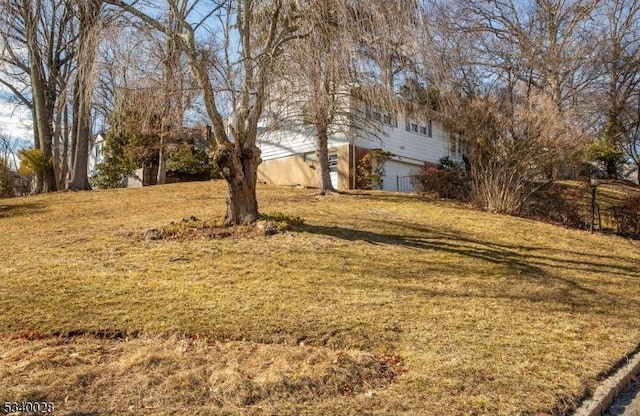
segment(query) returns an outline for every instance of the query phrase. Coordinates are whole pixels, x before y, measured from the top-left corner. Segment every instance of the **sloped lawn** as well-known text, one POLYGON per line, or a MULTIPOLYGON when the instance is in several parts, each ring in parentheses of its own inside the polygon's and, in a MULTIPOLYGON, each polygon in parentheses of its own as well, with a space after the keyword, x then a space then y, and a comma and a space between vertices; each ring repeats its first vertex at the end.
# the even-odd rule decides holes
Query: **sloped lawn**
POLYGON ((640 345, 640 246, 637 242, 510 217, 478 212, 451 203, 388 193, 357 194, 321 197, 312 190, 260 187, 261 211, 304 217, 304 226, 268 237, 253 233, 183 241, 144 239, 145 232, 191 216, 207 220, 224 213, 226 187, 221 181, 160 186, 140 189, 58 194, 0 201, 0 401, 53 401, 58 415, 79 412, 103 414, 316 414, 497 415, 566 414, 614 367, 640 345))

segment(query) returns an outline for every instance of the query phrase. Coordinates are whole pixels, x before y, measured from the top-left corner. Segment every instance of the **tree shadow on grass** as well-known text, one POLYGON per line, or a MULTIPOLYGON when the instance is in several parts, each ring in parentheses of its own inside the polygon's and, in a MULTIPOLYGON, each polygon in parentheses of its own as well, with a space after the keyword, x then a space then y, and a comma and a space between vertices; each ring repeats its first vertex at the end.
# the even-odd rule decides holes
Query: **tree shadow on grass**
MULTIPOLYGON (((528 300, 532 302, 550 302, 558 305, 562 305, 561 309, 584 310, 593 311, 595 306, 615 308, 622 300, 629 306, 640 307, 640 303, 633 296, 625 299, 595 288, 579 278, 566 277, 555 270, 569 270, 581 276, 585 273, 601 274, 603 278, 607 276, 640 278, 640 270, 633 265, 633 259, 612 257, 607 264, 593 260, 589 253, 562 252, 553 253, 552 248, 500 243, 485 241, 448 230, 438 230, 412 224, 393 223, 393 225, 405 227, 413 231, 406 234, 378 232, 331 226, 306 225, 300 228, 309 233, 323 235, 349 241, 361 241, 375 245, 390 245, 403 247, 413 250, 447 253, 505 267, 510 272, 508 278, 517 279, 521 282, 530 282, 545 290, 528 293, 488 293, 484 294, 465 292, 449 294, 456 297, 498 297, 528 300), (562 254, 572 256, 576 258, 565 258, 562 254)), ((423 292, 425 296, 435 296, 443 294, 429 287, 411 288, 412 291, 423 292)))
POLYGON ((44 210, 44 205, 41 203, 28 202, 28 203, 15 204, 7 205, 3 204, 4 201, 0 200, 0 219, 5 218, 17 217, 29 215, 36 212, 44 210))
POLYGON ((522 259, 526 259, 526 264, 547 267, 566 267, 570 265, 572 270, 586 272, 606 274, 623 274, 630 277, 640 278, 640 269, 633 259, 607 254, 604 246, 601 254, 595 256, 591 253, 584 253, 568 250, 561 250, 565 257, 555 256, 547 253, 551 248, 545 247, 528 246, 522 244, 512 245, 480 240, 451 231, 439 231, 422 226, 395 221, 384 222, 423 234, 435 234, 450 241, 452 240, 464 244, 475 244, 491 248, 493 252, 510 253, 522 259), (597 261, 598 258, 615 262, 606 264, 601 261, 597 261))

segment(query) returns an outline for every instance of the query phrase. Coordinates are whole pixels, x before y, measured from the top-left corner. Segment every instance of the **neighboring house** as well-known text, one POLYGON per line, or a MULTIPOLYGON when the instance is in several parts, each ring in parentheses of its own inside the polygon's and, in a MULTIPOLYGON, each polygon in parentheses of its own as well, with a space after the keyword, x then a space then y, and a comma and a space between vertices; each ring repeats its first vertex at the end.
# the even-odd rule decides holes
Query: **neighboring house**
POLYGON ((29 194, 31 190, 31 178, 26 176, 22 176, 16 171, 10 170, 9 175, 11 182, 11 196, 24 196, 29 194))
MULTIPOLYGON (((386 173, 381 189, 389 191, 412 192, 413 188, 411 176, 418 173, 428 164, 437 164, 441 158, 448 156, 455 160, 461 160, 459 149, 450 141, 440 122, 428 119, 419 119, 408 114, 400 114, 395 117, 368 109, 365 117, 379 124, 381 132, 369 134, 361 129, 356 131, 352 128, 350 134, 334 134, 330 136, 328 145, 331 177, 333 185, 338 190, 355 189, 354 168, 365 154, 373 149, 381 149, 394 154, 384 165, 386 173)), ((311 127, 297 131, 287 129, 275 130, 258 136, 258 145, 262 152, 261 157, 263 161, 258 170, 258 180, 267 183, 290 186, 319 187, 320 183, 318 172, 319 166, 316 160, 314 131, 311 127)))
POLYGON ((105 136, 101 132, 95 136, 91 146, 88 162, 88 171, 89 177, 94 176, 97 172, 97 165, 104 160, 104 148, 106 140, 105 136))

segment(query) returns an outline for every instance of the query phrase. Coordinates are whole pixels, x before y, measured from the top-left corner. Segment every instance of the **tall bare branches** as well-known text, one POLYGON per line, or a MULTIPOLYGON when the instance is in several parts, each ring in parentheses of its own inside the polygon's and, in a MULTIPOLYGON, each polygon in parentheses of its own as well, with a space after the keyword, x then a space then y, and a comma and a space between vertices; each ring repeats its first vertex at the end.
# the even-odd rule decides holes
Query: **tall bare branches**
POLYGON ((35 147, 40 149, 44 158, 50 161, 44 171, 38 173, 38 191, 52 191, 59 188, 60 174, 56 174, 61 162, 53 160, 54 153, 53 144, 55 114, 62 91, 66 88, 66 82, 68 78, 64 75, 75 56, 75 44, 77 37, 73 13, 73 8, 68 0, 5 0, 0 3, 3 47, 1 58, 4 65, 4 76, 0 77, 0 81, 12 91, 20 101, 31 109, 34 121, 35 147))
POLYGON ((192 72, 200 88, 207 114, 211 122, 217 147, 215 159, 219 169, 228 184, 227 222, 236 224, 256 221, 258 214, 258 206, 255 191, 257 176, 257 167, 261 161, 259 149, 256 145, 257 125, 269 96, 267 88, 276 61, 286 44, 298 36, 300 13, 298 2, 291 0, 258 1, 248 0, 221 0, 214 2, 207 2, 180 0, 166 0, 165 13, 170 13, 177 23, 175 27, 168 26, 160 16, 151 16, 135 2, 128 2, 120 0, 106 0, 111 4, 119 7, 174 40, 177 47, 186 57, 192 72), (224 108, 224 96, 232 103, 232 108, 224 108), (208 32, 210 43, 204 42, 201 34, 208 32), (237 52, 231 46, 237 39, 237 52), (218 49, 214 51, 209 47, 213 43, 218 49), (231 115, 225 119, 224 113, 231 115))

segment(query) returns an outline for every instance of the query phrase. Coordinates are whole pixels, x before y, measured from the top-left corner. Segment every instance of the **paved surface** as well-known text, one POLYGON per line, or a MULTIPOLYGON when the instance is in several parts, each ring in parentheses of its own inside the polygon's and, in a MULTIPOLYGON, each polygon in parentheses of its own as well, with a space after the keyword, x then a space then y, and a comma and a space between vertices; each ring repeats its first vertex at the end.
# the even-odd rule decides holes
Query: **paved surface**
POLYGON ((605 416, 640 416, 640 385, 638 382, 634 382, 619 396, 615 400, 605 414, 605 416))

